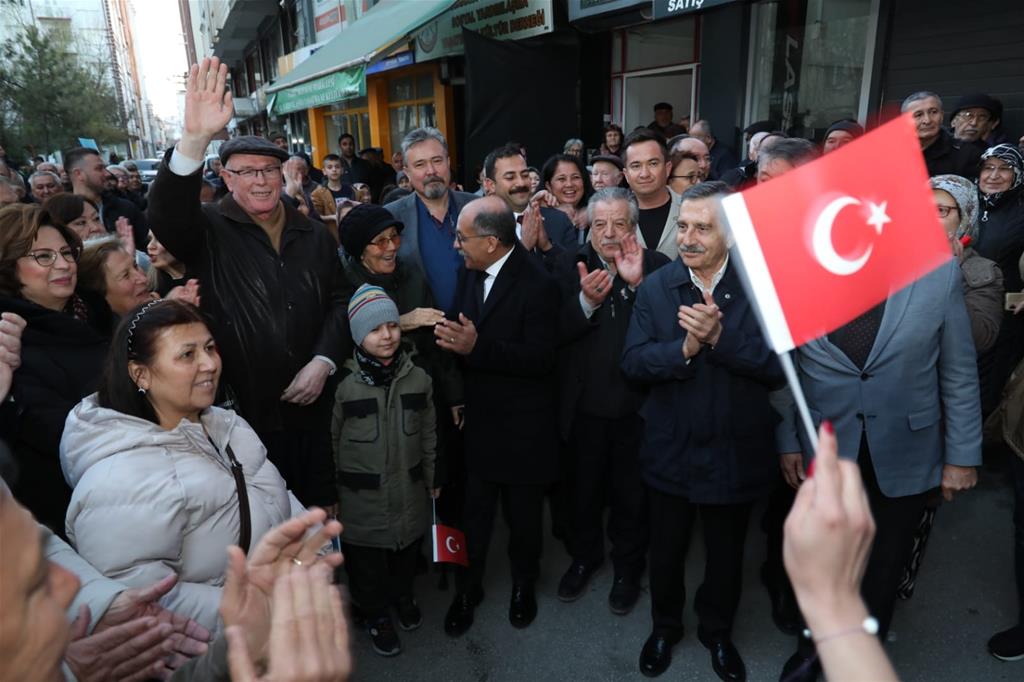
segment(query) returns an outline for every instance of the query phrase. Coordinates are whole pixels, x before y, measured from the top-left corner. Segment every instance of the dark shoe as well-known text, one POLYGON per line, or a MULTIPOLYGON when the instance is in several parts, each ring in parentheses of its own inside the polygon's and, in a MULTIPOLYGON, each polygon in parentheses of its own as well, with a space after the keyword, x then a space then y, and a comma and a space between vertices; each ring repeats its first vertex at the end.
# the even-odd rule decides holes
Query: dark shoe
POLYGON ((652 633, 645 643, 639 659, 639 668, 641 673, 648 677, 657 677, 666 671, 671 663, 671 652, 678 639, 673 640, 657 633, 652 633))
POLYGON ((1019 625, 994 635, 989 640, 987 646, 989 653, 997 659, 1005 661, 1015 661, 1024 659, 1024 625, 1019 625))
POLYGON ((398 599, 396 607, 399 617, 399 624, 402 629, 406 631, 411 631, 420 627, 422 623, 422 615, 417 603, 412 596, 403 596, 398 599))
POLYGON ((370 636, 373 650, 379 655, 387 657, 395 656, 401 652, 401 646, 390 616, 386 616, 376 619, 368 625, 368 632, 370 636))
POLYGON ((728 636, 713 636, 705 632, 702 628, 698 628, 698 639, 711 653, 712 668, 720 679, 726 682, 742 682, 746 680, 746 671, 745 666, 739 653, 728 636))
POLYGON ((511 596, 509 610, 509 621, 514 627, 522 629, 527 627, 532 623, 536 616, 537 612, 537 605, 534 590, 532 586, 514 585, 511 596))
POLYGON ((776 581, 771 581, 767 578, 764 564, 761 571, 762 582, 770 596, 772 606, 771 611, 772 619, 777 628, 785 634, 795 636, 800 634, 803 629, 803 622, 795 596, 788 584, 779 586, 776 581))
POLYGON ((640 595, 640 585, 636 580, 622 576, 615 576, 612 587, 608 598, 610 610, 617 615, 625 615, 631 612, 635 605, 640 595))
POLYGON ((483 590, 478 590, 474 593, 457 593, 445 616, 444 629, 447 634, 454 637, 462 636, 472 625, 474 620, 474 609, 483 599, 483 590))
POLYGON ((821 665, 817 657, 816 653, 806 654, 798 651, 789 658, 785 663, 779 678, 781 682, 815 682, 819 677, 821 670, 821 665))
POLYGON ((577 600, 582 594, 590 579, 601 564, 589 564, 574 560, 569 568, 561 578, 558 589, 558 598, 564 602, 571 602, 577 600))

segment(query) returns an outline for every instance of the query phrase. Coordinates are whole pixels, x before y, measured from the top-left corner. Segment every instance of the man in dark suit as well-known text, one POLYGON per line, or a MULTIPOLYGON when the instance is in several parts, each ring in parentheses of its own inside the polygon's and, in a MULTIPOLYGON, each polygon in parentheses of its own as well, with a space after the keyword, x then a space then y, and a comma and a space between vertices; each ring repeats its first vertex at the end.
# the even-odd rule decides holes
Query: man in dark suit
POLYGON ((563 602, 579 599, 593 573, 604 561, 603 520, 605 503, 610 509, 608 524, 614 579, 608 602, 613 613, 624 615, 631 611, 639 595, 647 545, 646 498, 637 459, 643 424, 638 414, 644 395, 640 387, 625 380, 620 368, 620 359, 638 287, 647 275, 671 261, 662 253, 641 248, 636 237, 639 209, 628 189, 611 187, 598 190, 588 202, 589 241, 575 252, 562 255, 558 269, 563 298, 560 331, 560 435, 568 444, 570 464, 566 481, 571 507, 568 541, 572 562, 559 584, 558 595, 563 602))
POLYGON ((519 146, 509 144, 494 150, 485 158, 484 165, 485 178, 484 185, 487 194, 497 196, 504 200, 513 213, 517 224, 516 235, 528 251, 545 254, 555 245, 567 251, 574 252, 579 244, 575 227, 566 214, 560 210, 531 203, 531 172, 519 146), (539 210, 543 226, 538 230, 524 229, 522 224, 531 218, 527 209, 539 210))
POLYGON ((745 666, 730 637, 740 597, 746 532, 753 502, 769 491, 775 472, 774 427, 779 420, 769 401, 769 392, 784 385, 781 366, 761 335, 760 325, 730 258, 717 204, 729 186, 713 181, 695 185, 683 193, 676 225, 679 259, 653 273, 639 290, 625 343, 621 366, 627 378, 647 385, 651 389, 639 413, 645 422, 639 460, 650 501, 650 576, 653 629, 640 654, 640 671, 647 676, 659 676, 671 663, 671 650, 683 635, 682 613, 685 601, 684 566, 693 523, 700 514, 707 557, 704 581, 695 594, 699 641, 710 651, 713 670, 722 680, 739 681, 746 679, 745 666))
POLYGON ((544 493, 557 474, 557 412, 554 368, 558 325, 558 287, 538 259, 531 257, 515 237, 516 222, 506 204, 495 196, 472 201, 460 214, 455 240, 464 257, 465 269, 461 271, 452 318, 434 327, 438 345, 461 356, 464 372, 466 470, 464 525, 470 567, 457 573, 457 592, 445 619, 445 631, 452 636, 462 635, 472 625, 474 609, 483 598, 482 579, 497 504, 500 497, 510 533, 509 547, 513 584, 509 615, 513 627, 526 628, 536 616, 534 584, 539 574, 544 493))
POLYGON ((405 264, 418 267, 426 277, 438 306, 443 310, 449 310, 454 302, 457 274, 463 262, 455 244, 455 229, 460 212, 465 205, 477 197, 471 194, 450 189, 451 169, 447 143, 441 132, 435 128, 426 127, 413 130, 401 141, 404 169, 410 180, 414 193, 386 205, 386 209, 405 226, 398 256, 405 264))

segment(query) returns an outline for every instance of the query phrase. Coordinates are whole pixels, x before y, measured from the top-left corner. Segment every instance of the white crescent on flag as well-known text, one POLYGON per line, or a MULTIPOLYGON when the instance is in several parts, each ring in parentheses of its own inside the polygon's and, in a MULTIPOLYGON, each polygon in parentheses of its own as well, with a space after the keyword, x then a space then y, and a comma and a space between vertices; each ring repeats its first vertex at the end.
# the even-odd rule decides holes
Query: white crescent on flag
POLYGON ((458 543, 454 543, 454 539, 452 536, 448 536, 445 541, 445 545, 449 552, 454 553, 458 552, 461 548, 458 543))
POLYGON ((852 260, 844 258, 836 252, 832 238, 832 233, 834 222, 839 213, 846 207, 861 204, 859 200, 849 196, 842 196, 828 203, 821 212, 815 222, 812 234, 812 247, 816 258, 823 268, 834 274, 842 276, 851 275, 860 270, 867 261, 874 247, 870 245, 860 257, 852 260))

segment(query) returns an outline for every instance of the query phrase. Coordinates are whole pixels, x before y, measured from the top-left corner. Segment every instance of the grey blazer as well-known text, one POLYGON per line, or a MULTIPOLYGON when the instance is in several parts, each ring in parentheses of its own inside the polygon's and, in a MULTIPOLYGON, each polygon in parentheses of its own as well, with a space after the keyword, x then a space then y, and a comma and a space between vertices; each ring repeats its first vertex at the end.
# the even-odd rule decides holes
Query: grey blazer
MULTIPOLYGON (((888 497, 902 497, 920 493, 940 485, 943 465, 976 466, 981 464, 982 425, 977 366, 969 319, 965 308, 959 267, 952 261, 889 297, 875 342, 862 371, 825 336, 797 348, 796 365, 814 422, 831 419, 837 434, 840 457, 857 458, 863 427, 881 491, 888 497)), ((780 431, 781 452, 810 451, 794 410, 787 409, 780 431)))
MULTIPOLYGON (((416 194, 413 193, 384 206, 394 217, 403 223, 402 241, 397 255, 405 264, 415 264, 424 275, 426 271, 423 265, 418 242, 418 219, 416 204, 416 194)), ((454 202, 452 211, 453 219, 457 221, 459 213, 466 204, 479 197, 470 193, 449 190, 449 201, 454 202)))
POLYGON ((672 260, 679 258, 679 251, 676 243, 677 221, 682 196, 674 192, 671 188, 667 188, 671 196, 671 207, 664 227, 657 244, 647 245, 640 229, 635 231, 640 248, 658 250, 672 260))

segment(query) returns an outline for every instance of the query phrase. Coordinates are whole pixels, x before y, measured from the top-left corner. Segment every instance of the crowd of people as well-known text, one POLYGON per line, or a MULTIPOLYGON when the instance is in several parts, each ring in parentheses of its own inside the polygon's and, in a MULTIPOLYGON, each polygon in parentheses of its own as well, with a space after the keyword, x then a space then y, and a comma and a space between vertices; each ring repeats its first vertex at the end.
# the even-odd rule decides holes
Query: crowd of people
POLYGON ((702 522, 707 569, 692 598, 712 671, 723 680, 746 680, 746 665, 732 637, 746 562, 759 560, 776 627, 795 639, 780 679, 896 679, 881 647, 899 599, 910 597, 939 504, 974 487, 983 457, 1009 457, 1016 498, 1016 574, 1022 621, 988 640, 989 653, 1005 661, 1024 658, 1024 451, 1021 434, 1024 261, 1024 154, 1001 129, 1001 103, 985 94, 963 97, 944 128, 944 103, 932 92, 913 93, 901 107, 914 119, 939 218, 949 238, 951 261, 844 326, 797 349, 793 360, 819 434, 817 449, 799 430, 794 398, 730 255, 731 237, 718 209, 722 198, 835 152, 865 133, 856 121, 840 119, 817 145, 764 120, 745 129, 746 156, 741 162, 704 121, 675 120, 670 103, 657 104, 650 125, 628 132, 610 124, 594 155, 575 137, 536 170, 517 141, 500 146, 480 161, 481 188, 473 195, 453 183, 447 140, 432 127, 411 130, 389 163, 345 133, 318 168, 281 135, 233 137, 210 158, 207 147, 233 116, 225 69, 214 58, 192 68, 187 85, 183 132, 148 186, 129 162, 108 166, 95 149, 68 150, 61 167, 39 160, 25 183, 5 164, 0 183, 0 380, 4 440, 0 516, 6 564, 0 585, 7 607, 0 621, 0 678, 71 675, 79 679, 256 679, 255 666, 278 672, 272 679, 341 679, 349 673, 348 618, 383 657, 401 653, 400 635, 425 622, 414 592, 432 519, 464 530, 469 566, 453 567, 454 595, 442 626, 454 638, 473 628, 499 502, 508 528, 508 619, 514 628, 528 628, 537 617, 545 507, 572 560, 557 584, 558 600, 576 602, 606 560, 613 570, 608 609, 619 617, 635 609, 646 575, 651 595, 651 636, 637 646, 642 674, 664 674, 684 633, 685 563, 695 522, 702 522), (764 500, 764 559, 745 556, 748 524, 764 500))

